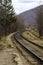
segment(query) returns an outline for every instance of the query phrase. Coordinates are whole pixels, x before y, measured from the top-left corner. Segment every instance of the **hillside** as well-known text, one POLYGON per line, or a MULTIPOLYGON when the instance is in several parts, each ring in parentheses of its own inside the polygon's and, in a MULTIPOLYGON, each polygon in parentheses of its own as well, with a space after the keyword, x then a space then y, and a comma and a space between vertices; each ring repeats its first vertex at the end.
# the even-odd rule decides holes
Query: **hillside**
POLYGON ((36 25, 37 18, 37 14, 40 9, 43 11, 43 5, 41 5, 35 8, 24 12, 18 15, 22 17, 26 26, 31 25, 36 25))

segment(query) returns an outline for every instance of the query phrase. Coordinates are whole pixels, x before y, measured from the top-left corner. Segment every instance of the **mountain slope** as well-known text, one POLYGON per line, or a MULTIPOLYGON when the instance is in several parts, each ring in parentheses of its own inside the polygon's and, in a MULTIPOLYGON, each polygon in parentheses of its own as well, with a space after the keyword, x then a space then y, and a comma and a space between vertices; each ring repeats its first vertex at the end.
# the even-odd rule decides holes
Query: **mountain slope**
POLYGON ((43 5, 41 5, 35 8, 24 12, 18 15, 22 17, 26 26, 31 25, 35 25, 37 20, 38 15, 37 17, 37 15, 39 10, 41 9, 43 12, 43 5))

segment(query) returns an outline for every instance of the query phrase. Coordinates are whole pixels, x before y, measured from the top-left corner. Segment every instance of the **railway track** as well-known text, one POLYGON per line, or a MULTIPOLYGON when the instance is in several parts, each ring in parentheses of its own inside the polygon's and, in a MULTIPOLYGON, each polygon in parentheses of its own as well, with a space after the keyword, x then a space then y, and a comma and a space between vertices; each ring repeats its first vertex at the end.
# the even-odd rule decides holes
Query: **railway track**
MULTIPOLYGON (((36 58, 34 59, 36 63, 37 62, 37 64, 36 65, 43 65, 43 49, 41 47, 38 47, 37 45, 32 44, 32 42, 27 41, 26 39, 23 38, 19 33, 16 33, 14 37, 15 39, 19 43, 15 45, 17 45, 17 47, 20 50, 20 49, 23 49, 25 51, 25 53, 30 54, 32 55, 32 60, 33 58, 36 58), (18 45, 21 46, 20 48, 18 47, 18 45), (22 48, 21 48, 22 47, 22 48), (36 59, 36 60, 35 59, 36 59)), ((31 65, 35 65, 35 64, 31 63, 31 65)), ((26 60, 29 56, 28 57, 25 56, 26 57, 26 60)), ((21 50, 22 51, 22 50, 21 50)), ((24 54, 25 55, 25 54, 24 54)), ((31 57, 31 56, 30 56, 31 57)))
POLYGON ((30 40, 30 39, 25 38, 23 35, 20 36, 29 42, 43 49, 43 45, 40 44, 30 40))

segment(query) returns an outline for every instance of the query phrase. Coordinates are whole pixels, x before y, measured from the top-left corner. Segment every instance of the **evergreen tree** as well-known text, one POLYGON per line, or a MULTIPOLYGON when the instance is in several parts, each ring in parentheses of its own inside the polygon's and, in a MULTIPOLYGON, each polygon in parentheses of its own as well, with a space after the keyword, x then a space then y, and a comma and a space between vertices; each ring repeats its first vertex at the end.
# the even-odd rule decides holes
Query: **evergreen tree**
POLYGON ((3 24, 5 31, 5 36, 9 30, 9 34, 10 32, 10 25, 11 23, 16 21, 15 14, 13 10, 12 4, 10 3, 12 3, 11 0, 4 0, 4 3, 2 4, 5 11, 4 13, 5 17, 4 15, 4 21, 3 19, 4 26, 3 24))

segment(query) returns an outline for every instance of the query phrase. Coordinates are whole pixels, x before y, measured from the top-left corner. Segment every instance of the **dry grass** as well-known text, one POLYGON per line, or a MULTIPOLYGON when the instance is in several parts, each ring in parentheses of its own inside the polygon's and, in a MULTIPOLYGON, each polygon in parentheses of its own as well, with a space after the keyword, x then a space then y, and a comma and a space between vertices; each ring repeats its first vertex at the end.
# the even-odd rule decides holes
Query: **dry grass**
POLYGON ((5 49, 7 45, 6 42, 6 37, 2 37, 0 41, 0 50, 1 50, 5 49))
POLYGON ((30 35, 31 34, 27 34, 27 32, 24 32, 23 35, 25 37, 28 39, 35 41, 35 42, 43 45, 43 40, 40 39, 36 37, 32 34, 30 35))

